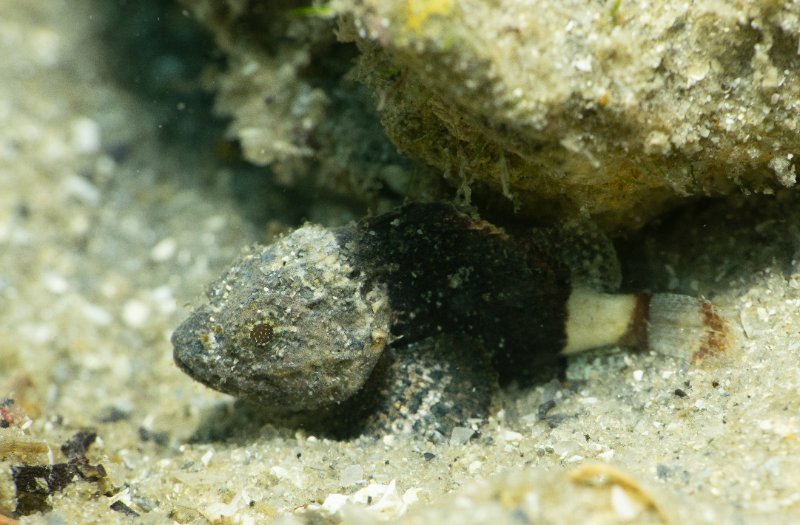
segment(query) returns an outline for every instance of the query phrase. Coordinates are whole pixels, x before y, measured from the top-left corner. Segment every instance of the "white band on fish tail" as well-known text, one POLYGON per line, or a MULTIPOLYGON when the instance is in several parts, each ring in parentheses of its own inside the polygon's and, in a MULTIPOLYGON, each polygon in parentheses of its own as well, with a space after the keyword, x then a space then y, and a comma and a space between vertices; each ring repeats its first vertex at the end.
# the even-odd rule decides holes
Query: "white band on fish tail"
POLYGON ((561 353, 568 355, 594 348, 618 344, 631 332, 631 322, 636 316, 638 296, 628 294, 606 294, 587 289, 577 288, 572 291, 568 301, 567 308, 566 335, 568 340, 561 353))

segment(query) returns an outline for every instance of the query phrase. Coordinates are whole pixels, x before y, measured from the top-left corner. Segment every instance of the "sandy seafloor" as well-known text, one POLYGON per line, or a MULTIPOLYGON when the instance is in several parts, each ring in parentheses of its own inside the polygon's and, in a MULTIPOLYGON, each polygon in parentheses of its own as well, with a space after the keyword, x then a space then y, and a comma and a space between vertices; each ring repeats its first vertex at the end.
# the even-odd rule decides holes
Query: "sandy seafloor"
POLYGON ((798 371, 800 268, 792 260, 798 241, 799 200, 791 194, 700 204, 664 219, 661 224, 622 245, 628 286, 706 294, 726 310, 742 335, 730 352, 695 366, 680 358, 609 351, 571 360, 562 379, 557 374, 534 389, 504 392, 503 405, 472 440, 456 433, 448 443, 436 444, 411 436, 336 442, 284 427, 190 380, 173 365, 169 335, 208 284, 247 243, 263 240, 300 218, 342 216, 342 209, 312 202, 293 215, 291 193, 265 198, 258 220, 239 196, 241 182, 208 141, 165 140, 161 116, 144 97, 111 73, 127 64, 111 54, 100 32, 106 20, 89 2, 0 2, 0 387, 0 397, 12 396, 23 427, 0 428, 0 503, 14 500, 8 480, 13 465, 63 461, 57 447, 78 430, 91 429, 99 436, 87 457, 107 470, 104 485, 78 480, 51 498, 52 510, 19 518, 29 523, 260 523, 268 520, 363 523, 391 520, 412 523, 800 523, 800 375, 798 371), (36 451, 21 453, 21 443, 49 444, 52 454, 36 451), (117 499, 139 517, 110 509, 117 499), (538 407, 555 402, 543 419, 538 407))

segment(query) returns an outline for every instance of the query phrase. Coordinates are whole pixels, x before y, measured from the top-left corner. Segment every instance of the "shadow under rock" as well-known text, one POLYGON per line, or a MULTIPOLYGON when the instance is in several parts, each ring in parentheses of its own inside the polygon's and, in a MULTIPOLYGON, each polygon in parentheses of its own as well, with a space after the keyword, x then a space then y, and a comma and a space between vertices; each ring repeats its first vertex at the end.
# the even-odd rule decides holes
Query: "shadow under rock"
POLYGON ((800 242, 800 193, 785 191, 772 196, 739 196, 716 200, 708 199, 700 200, 666 215, 642 230, 615 243, 623 270, 623 287, 625 291, 642 291, 671 292, 710 297, 731 289, 749 285, 762 272, 769 270, 786 275, 791 273, 800 242))

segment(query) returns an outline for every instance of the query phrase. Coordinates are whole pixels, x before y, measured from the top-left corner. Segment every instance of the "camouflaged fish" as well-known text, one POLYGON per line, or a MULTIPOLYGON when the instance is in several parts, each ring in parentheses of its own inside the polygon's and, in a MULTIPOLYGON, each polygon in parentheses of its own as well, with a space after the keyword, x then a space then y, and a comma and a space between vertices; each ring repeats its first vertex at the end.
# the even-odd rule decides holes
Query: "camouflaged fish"
POLYGON ((619 282, 619 269, 610 244, 600 235, 579 235, 565 229, 511 234, 447 203, 412 203, 391 212, 336 229, 307 224, 266 247, 254 247, 230 267, 208 290, 208 303, 199 307, 177 328, 172 337, 175 361, 188 375, 213 388, 259 404, 270 414, 318 413, 356 433, 418 432, 439 437, 471 418, 487 418, 498 385, 531 377, 543 363, 588 349, 612 345, 646 348, 696 359, 724 350, 730 338, 726 321, 709 301, 677 294, 608 294, 619 282))

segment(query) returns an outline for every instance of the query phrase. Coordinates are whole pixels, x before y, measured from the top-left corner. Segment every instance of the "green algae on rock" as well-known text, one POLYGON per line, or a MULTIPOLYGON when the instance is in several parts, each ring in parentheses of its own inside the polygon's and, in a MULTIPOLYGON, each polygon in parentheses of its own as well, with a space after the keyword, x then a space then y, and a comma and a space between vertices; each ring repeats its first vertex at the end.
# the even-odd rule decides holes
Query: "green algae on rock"
MULTIPOLYGON (((558 219, 576 215, 593 217, 608 228, 633 229, 688 197, 772 191, 794 185, 800 121, 793 116, 800 96, 798 41, 800 37, 800 10, 796 3, 713 1, 682 3, 589 2, 584 0, 515 2, 428 0, 361 1, 337 0, 299 16, 294 3, 270 4, 270 12, 288 20, 277 32, 261 2, 231 2, 228 19, 216 17, 207 0, 186 5, 213 28, 223 49, 232 57, 231 67, 218 78, 218 110, 235 118, 230 131, 245 144, 245 155, 255 163, 271 163, 279 177, 296 177, 354 195, 377 197, 382 189, 433 192, 441 174, 465 197, 508 198, 523 215, 543 214, 558 219), (365 110, 358 119, 331 120, 352 114, 344 108, 370 105, 369 97, 345 83, 345 78, 357 78, 372 90, 383 127, 398 149, 418 165, 403 164, 391 150, 365 140, 364 129, 377 130, 373 115, 365 110), (339 41, 355 42, 361 53, 351 74, 328 76, 323 84, 305 81, 299 72, 319 71, 319 65, 341 58, 346 48, 332 44, 335 14, 339 41), (304 175, 298 159, 312 155, 324 169, 304 175), (344 154, 366 149, 386 157, 383 168, 374 156, 344 154), (295 164, 274 159, 281 144, 295 164), (278 103, 265 104, 263 96, 279 90, 278 103), (322 134, 328 147, 308 148, 322 134)), ((340 73, 351 66, 339 61, 340 73)))
MULTIPOLYGON (((613 2, 454 2, 446 12, 432 10, 422 22, 411 6, 417 2, 343 1, 333 3, 345 15, 341 37, 354 40, 363 51, 356 74, 380 95, 382 120, 388 134, 402 151, 442 170, 455 184, 470 180, 483 189, 513 198, 523 212, 532 213, 531 206, 551 205, 550 215, 580 214, 592 216, 608 225, 636 226, 690 195, 719 195, 737 191, 766 191, 794 185, 796 144, 800 138, 800 121, 789 116, 800 98, 798 39, 800 35, 800 12, 796 4, 765 2, 701 2, 692 4, 613 2), (403 74, 387 79, 387 64, 403 74)), ((418 2, 429 6, 445 2, 418 2)))

